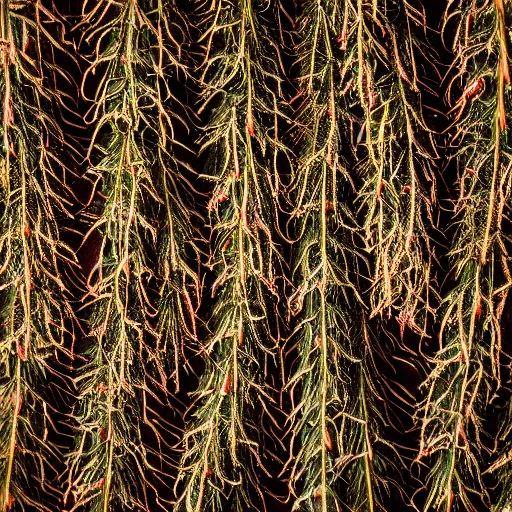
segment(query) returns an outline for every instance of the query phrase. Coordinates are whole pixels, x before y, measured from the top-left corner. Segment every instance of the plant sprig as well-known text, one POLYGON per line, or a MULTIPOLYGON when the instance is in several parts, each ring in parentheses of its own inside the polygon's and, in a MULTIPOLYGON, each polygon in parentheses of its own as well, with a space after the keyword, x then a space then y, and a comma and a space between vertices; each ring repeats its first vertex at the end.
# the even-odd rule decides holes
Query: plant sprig
POLYGON ((368 2, 359 0, 346 3, 347 20, 340 32, 339 43, 346 51, 348 62, 343 66, 351 72, 358 98, 355 104, 355 114, 362 108, 361 122, 351 136, 360 163, 357 202, 367 250, 372 258, 372 272, 370 284, 371 315, 395 316, 398 322, 425 336, 427 316, 432 310, 430 294, 435 290, 431 268, 432 256, 429 228, 433 223, 433 209, 436 203, 434 162, 437 157, 433 136, 423 117, 422 92, 427 87, 424 78, 420 73, 418 60, 422 59, 422 66, 431 61, 430 51, 425 39, 418 37, 417 30, 426 27, 425 14, 406 1, 368 2))
POLYGON ((54 504, 61 499, 56 477, 63 459, 59 448, 53 441, 57 426, 56 399, 67 387, 60 364, 63 359, 73 356, 68 347, 72 345, 74 316, 69 304, 70 294, 62 277, 62 267, 76 264, 73 253, 63 241, 59 229, 59 221, 70 216, 69 208, 72 195, 66 184, 71 172, 63 162, 63 153, 74 154, 59 124, 60 110, 67 101, 66 95, 59 91, 57 81, 70 81, 69 76, 55 65, 55 54, 68 52, 60 41, 64 24, 57 12, 47 10, 40 1, 21 1, 14 3, 3 0, 0 4, 0 93, 2 108, 0 118, 0 402, 0 510, 26 510, 51 511, 54 504))
POLYGON ((293 241, 292 277, 294 292, 289 299, 289 313, 294 318, 295 326, 288 349, 295 357, 286 387, 292 398, 292 412, 289 418, 291 434, 289 468, 289 478, 294 510, 316 511, 345 510, 386 510, 386 497, 393 489, 402 494, 401 483, 392 475, 405 466, 400 453, 390 441, 385 439, 383 429, 391 421, 386 386, 376 364, 376 358, 387 358, 378 336, 369 325, 365 277, 369 266, 354 205, 358 177, 355 171, 354 150, 351 144, 356 117, 353 113, 358 97, 354 86, 357 66, 357 45, 352 35, 357 25, 350 1, 343 7, 337 1, 305 2, 297 28, 297 63, 300 67, 296 140, 299 156, 290 187, 293 199, 290 225, 293 241))
POLYGON ((174 452, 170 437, 172 412, 163 416, 159 409, 163 406, 169 408, 167 383, 172 378, 177 389, 184 345, 194 340, 199 278, 188 262, 195 252, 194 232, 188 211, 191 198, 186 165, 175 156, 180 140, 175 132, 186 127, 182 106, 171 90, 171 78, 186 72, 181 53, 185 26, 175 3, 158 0, 128 0, 118 3, 103 0, 92 5, 86 2, 80 27, 85 27, 84 40, 94 48, 84 75, 82 95, 92 103, 85 121, 93 128, 93 136, 87 154, 87 174, 93 193, 83 215, 90 225, 86 238, 99 235, 99 251, 97 263, 85 280, 84 308, 88 311, 90 334, 85 351, 87 361, 76 380, 79 387, 79 404, 75 415, 76 449, 69 457, 68 489, 66 495, 70 509, 104 511, 118 508, 145 511, 168 508, 170 501, 162 490, 170 486, 170 469, 174 452), (92 98, 87 95, 89 81, 96 81, 92 98))
POLYGON ((282 72, 278 47, 269 27, 271 16, 279 16, 277 3, 253 0, 198 2, 195 13, 201 30, 200 40, 204 56, 196 71, 201 92, 199 114, 208 116, 200 142, 200 151, 206 155, 205 178, 214 184, 208 207, 211 226, 211 253, 206 265, 214 275, 210 298, 215 301, 208 324, 210 333, 201 350, 206 365, 189 412, 189 423, 184 437, 180 476, 177 486, 178 500, 177 509, 189 512, 265 510, 265 498, 260 476, 268 472, 269 455, 263 439, 272 435, 265 426, 264 416, 272 422, 273 390, 267 379, 267 369, 276 356, 280 321, 278 307, 282 260, 278 225, 279 161, 288 155, 280 135, 280 126, 286 118, 282 105, 282 72))
POLYGON ((452 248, 449 254, 454 285, 443 299, 438 352, 430 360, 432 370, 424 385, 426 396, 419 415, 422 427, 419 460, 428 460, 430 468, 425 486, 428 492, 425 509, 442 510, 475 510, 490 505, 489 493, 482 482, 484 443, 484 420, 491 398, 500 386, 502 339, 500 321, 511 282, 508 249, 509 242, 505 227, 510 202, 511 164, 507 140, 507 111, 510 104, 509 81, 509 61, 505 21, 510 14, 501 0, 451 2, 444 18, 445 37, 456 28, 452 48, 455 58, 449 77, 447 98, 452 108, 453 127, 451 149, 458 171, 453 204, 452 248))

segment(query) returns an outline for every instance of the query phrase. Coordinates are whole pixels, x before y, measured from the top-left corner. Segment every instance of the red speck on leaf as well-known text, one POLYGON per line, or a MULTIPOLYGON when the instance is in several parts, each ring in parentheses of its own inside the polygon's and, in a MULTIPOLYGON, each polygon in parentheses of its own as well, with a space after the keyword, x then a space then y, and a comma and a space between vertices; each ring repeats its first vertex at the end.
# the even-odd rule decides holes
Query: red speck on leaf
POLYGON ((19 345, 17 348, 17 353, 21 360, 26 361, 27 361, 27 357, 25 347, 24 345, 19 345))
POLYGON ((249 118, 247 122, 247 128, 248 134, 252 137, 256 136, 255 135, 255 132, 254 123, 252 119, 253 118, 249 118))
POLYGON ((477 305, 476 303, 475 311, 474 315, 476 320, 479 320, 482 314, 482 307, 481 302, 479 299, 477 305))
POLYGON ((209 210, 210 210, 218 206, 218 204, 224 202, 229 199, 229 196, 226 188, 223 188, 215 193, 213 197, 211 199, 209 203, 209 210))
POLYGON ((218 196, 217 198, 217 202, 220 203, 225 202, 228 198, 229 197, 227 191, 223 190, 218 196))
POLYGON ((406 184, 403 188, 403 192, 406 193, 410 193, 411 191, 411 186, 407 185, 406 184))
POLYGON ((97 392, 99 393, 103 393, 107 391, 108 389, 104 382, 100 382, 97 386, 97 392))
POLYGON ((403 80, 408 83, 410 83, 409 77, 408 76, 404 68, 403 67, 401 62, 397 59, 396 63, 399 74, 399 75, 401 78, 403 80))
POLYGON ((482 91, 484 84, 484 79, 480 77, 472 82, 463 92, 463 99, 467 100, 472 98, 476 96, 482 91))
POLYGON ((378 182, 376 196, 378 198, 380 198, 383 188, 384 190, 385 184, 382 180, 378 182))
POLYGON ((231 389, 231 374, 227 373, 224 379, 220 392, 221 396, 225 396, 229 394, 231 389))
POLYGON ((405 332, 406 327, 411 327, 413 323, 413 311, 407 310, 402 310, 396 318, 398 323, 400 327, 400 334, 401 340, 403 340, 405 332))
POLYGON ((101 479, 96 482, 92 485, 91 489, 102 488, 105 482, 105 477, 102 477, 101 479))

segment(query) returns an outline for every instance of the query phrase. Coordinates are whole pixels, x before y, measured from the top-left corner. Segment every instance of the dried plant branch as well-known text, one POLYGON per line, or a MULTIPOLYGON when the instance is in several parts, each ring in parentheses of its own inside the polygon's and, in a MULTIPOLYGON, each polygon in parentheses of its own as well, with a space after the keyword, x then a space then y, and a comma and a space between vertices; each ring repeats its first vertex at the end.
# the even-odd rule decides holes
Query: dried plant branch
POLYGON ((368 325, 368 310, 361 292, 369 263, 360 248, 363 244, 353 205, 357 178, 353 166, 352 129, 355 119, 351 113, 358 98, 353 90, 355 82, 354 72, 357 68, 357 46, 353 35, 357 13, 350 1, 343 5, 337 2, 315 0, 304 4, 297 31, 300 42, 297 61, 301 70, 298 96, 300 100, 297 145, 301 148, 300 160, 292 178, 294 205, 290 230, 294 233, 293 283, 296 289, 289 301, 289 311, 297 320, 289 351, 297 355, 287 387, 291 393, 294 410, 290 416, 291 444, 289 466, 291 470, 290 485, 294 503, 293 510, 321 511, 342 510, 386 510, 385 497, 393 490, 401 495, 400 471, 405 467, 397 448, 383 437, 383 428, 390 423, 389 398, 375 362, 376 357, 386 358, 378 336, 368 325))
POLYGON ((61 453, 51 439, 56 428, 53 396, 66 386, 59 371, 59 359, 73 355, 65 348, 73 338, 73 315, 68 302, 70 295, 61 278, 61 266, 75 263, 73 254, 59 236, 58 221, 68 215, 70 192, 67 186, 68 170, 62 160, 63 151, 68 151, 66 138, 57 121, 66 96, 58 91, 56 80, 69 80, 65 72, 55 67, 55 52, 66 52, 57 38, 64 25, 58 14, 47 11, 40 1, 19 1, 15 3, 4 0, 0 4, 0 85, 2 109, 0 117, 0 407, 0 510, 25 510, 52 511, 51 505, 60 500, 56 482, 61 453))
POLYGON ((190 196, 185 167, 174 154, 179 142, 174 130, 187 129, 180 104, 170 88, 170 77, 186 73, 180 54, 184 23, 174 3, 160 0, 127 0, 116 3, 103 0, 90 5, 86 1, 81 27, 85 28, 84 39, 95 49, 85 73, 82 89, 85 98, 89 80, 98 80, 86 121, 95 129, 88 153, 88 173, 93 195, 85 214, 91 226, 85 238, 100 234, 98 262, 86 280, 85 308, 90 311, 90 336, 86 350, 87 362, 76 379, 80 389, 75 452, 69 458, 69 484, 66 496, 70 510, 106 511, 119 509, 149 511, 169 509, 169 502, 160 491, 168 484, 173 451, 169 443, 169 414, 165 418, 157 411, 160 405, 167 405, 167 381, 173 376, 177 387, 183 344, 195 338, 195 319, 199 281, 186 259, 195 252, 194 233, 188 212, 190 196))
POLYGON ((512 164, 507 144, 507 125, 506 112, 509 104, 509 60, 504 20, 512 13, 505 13, 505 4, 499 0, 451 2, 443 21, 447 35, 456 27, 452 50, 455 56, 448 87, 448 99, 453 108, 452 153, 457 163, 458 173, 456 186, 459 196, 453 200, 454 234, 450 256, 455 285, 444 299, 438 352, 431 360, 433 370, 425 383, 426 397, 421 409, 422 433, 419 459, 428 460, 430 469, 426 485, 428 496, 424 510, 480 510, 482 506, 489 506, 489 493, 482 483, 483 419, 492 395, 500 387, 500 360, 502 340, 500 320, 511 283, 507 230, 504 224, 508 222, 512 164))
POLYGON ((179 496, 177 509, 189 512, 265 510, 265 501, 260 476, 266 472, 268 457, 263 439, 271 434, 266 432, 264 416, 272 420, 273 391, 267 380, 267 369, 277 352, 279 318, 277 313, 282 262, 278 227, 279 159, 288 155, 279 134, 279 126, 286 117, 282 110, 282 73, 277 44, 268 27, 279 15, 276 3, 255 0, 200 2, 195 10, 202 33, 200 41, 204 46, 204 58, 197 71, 202 92, 199 113, 208 112, 208 119, 201 141, 201 152, 207 152, 206 178, 214 183, 209 209, 212 230, 211 255, 207 264, 215 276, 210 295, 215 301, 209 324, 211 334, 201 350, 207 365, 200 380, 183 444, 184 451, 177 491, 179 496))
POLYGON ((373 259, 371 287, 371 315, 397 313, 398 320, 420 334, 425 335, 427 314, 431 310, 430 295, 433 277, 431 271, 432 249, 428 229, 433 222, 432 209, 436 202, 434 164, 436 153, 433 136, 424 119, 421 95, 426 86, 418 69, 418 57, 427 62, 431 59, 425 39, 417 36, 418 27, 426 29, 425 14, 405 0, 367 2, 358 0, 345 5, 347 21, 342 28, 338 41, 347 51, 348 62, 344 63, 344 68, 351 73, 358 96, 357 108, 362 108, 363 114, 357 137, 352 133, 351 138, 361 163, 359 171, 362 185, 358 195, 358 203, 363 219, 366 247, 373 259))

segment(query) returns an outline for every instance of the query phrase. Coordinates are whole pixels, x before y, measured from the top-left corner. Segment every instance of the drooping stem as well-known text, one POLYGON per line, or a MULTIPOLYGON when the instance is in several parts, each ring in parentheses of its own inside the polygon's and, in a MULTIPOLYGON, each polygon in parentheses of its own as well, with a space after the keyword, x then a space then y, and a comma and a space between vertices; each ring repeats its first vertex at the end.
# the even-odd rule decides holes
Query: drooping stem
POLYGON ((391 443, 384 441, 382 431, 388 416, 377 412, 385 393, 374 383, 383 381, 373 359, 383 354, 380 340, 368 325, 368 311, 365 301, 367 263, 363 253, 356 208, 352 206, 356 197, 356 169, 353 156, 351 111, 359 99, 355 82, 358 76, 357 57, 358 40, 352 35, 359 30, 353 7, 348 1, 344 10, 335 1, 306 2, 297 27, 298 48, 296 57, 300 68, 296 138, 299 161, 292 175, 291 189, 293 209, 291 213, 290 230, 293 234, 292 257, 292 277, 294 291, 289 300, 289 311, 295 323, 288 352, 295 355, 287 385, 293 404, 290 420, 290 486, 296 510, 327 512, 333 510, 386 510, 385 498, 390 488, 400 489, 400 484, 391 476, 402 462, 391 443))
MULTIPOLYGON (((56 402, 52 399, 66 386, 58 367, 58 359, 72 355, 66 349, 73 336, 73 315, 67 301, 71 298, 61 278, 62 267, 75 263, 72 252, 61 240, 57 222, 69 216, 70 192, 65 185, 69 172, 62 162, 63 152, 73 153, 57 121, 63 101, 53 72, 55 55, 67 51, 59 40, 64 23, 57 13, 47 11, 40 2, 20 1, 14 6, 5 0, 0 3, 0 84, 2 109, 0 116, 0 375, 0 510, 51 510, 51 505, 61 501, 56 487, 57 473, 62 462, 59 450, 51 441, 56 425, 56 402)), ((58 78, 69 79, 62 70, 58 78)))
POLYGON ((130 0, 114 3, 105 0, 85 7, 82 20, 77 28, 86 27, 85 39, 94 49, 85 72, 82 93, 91 103, 86 122, 92 127, 93 137, 86 156, 89 166, 86 176, 91 183, 91 197, 83 218, 91 223, 84 242, 90 237, 99 240, 98 261, 85 280, 85 309, 88 313, 89 336, 85 349, 86 363, 76 378, 80 392, 76 416, 76 448, 69 458, 67 499, 73 510, 168 510, 170 504, 162 490, 170 486, 170 466, 174 451, 171 446, 169 418, 173 412, 168 400, 167 382, 172 378, 177 389, 185 344, 194 340, 199 280, 188 261, 196 251, 189 204, 191 195, 186 168, 175 155, 180 142, 174 131, 186 127, 179 100, 172 93, 170 81, 185 71, 180 52, 185 23, 174 3, 157 0, 130 0), (91 99, 86 95, 91 80, 97 84, 91 99), (162 405, 168 408, 164 418, 159 409, 162 405))
POLYGON ((431 373, 424 384, 426 395, 419 417, 421 421, 421 442, 418 460, 429 461, 427 508, 446 511, 462 509, 472 510, 490 504, 489 494, 482 482, 484 441, 483 436, 483 422, 491 397, 500 387, 501 328, 500 320, 510 284, 506 230, 504 225, 510 201, 511 164, 506 139, 507 128, 506 113, 508 103, 509 61, 504 33, 506 15, 503 2, 491 0, 482 2, 452 2, 445 16, 445 28, 455 22, 456 36, 452 46, 455 60, 448 88, 448 99, 452 107, 453 128, 451 149, 458 171, 455 187, 459 197, 453 197, 453 224, 450 229, 451 250, 449 256, 454 285, 443 300, 438 352, 430 359, 431 373))
POLYGON ((280 15, 277 2, 262 2, 255 0, 200 2, 195 13, 202 32, 200 42, 204 44, 204 57, 197 70, 198 84, 202 90, 200 112, 208 120, 199 144, 206 159, 205 178, 215 184, 208 207, 211 231, 211 248, 207 266, 214 275, 210 298, 214 303, 209 322, 210 334, 200 351, 206 363, 194 403, 190 408, 179 481, 177 487, 178 500, 177 509, 189 512, 230 510, 238 512, 264 509, 265 499, 261 475, 267 473, 268 454, 263 440, 271 435, 266 426, 272 420, 273 392, 267 379, 268 369, 277 355, 279 281, 282 277, 282 260, 278 227, 278 162, 288 155, 278 132, 285 118, 282 110, 282 71, 275 36, 268 27, 280 15))

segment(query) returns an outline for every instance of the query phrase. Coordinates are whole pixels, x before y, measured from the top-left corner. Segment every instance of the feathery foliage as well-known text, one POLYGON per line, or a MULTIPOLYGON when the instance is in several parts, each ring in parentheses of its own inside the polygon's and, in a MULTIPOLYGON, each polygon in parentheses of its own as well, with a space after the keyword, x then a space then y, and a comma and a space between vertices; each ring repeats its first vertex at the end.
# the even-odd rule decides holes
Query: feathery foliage
POLYGON ((281 257, 277 227, 280 158, 286 158, 286 150, 280 138, 279 128, 285 116, 281 110, 281 74, 280 59, 274 36, 266 27, 279 16, 277 3, 254 0, 200 2, 195 9, 201 29, 200 41, 205 55, 197 70, 201 93, 199 113, 208 112, 208 120, 200 142, 200 150, 206 154, 206 179, 214 184, 208 207, 211 225, 211 254, 206 264, 215 276, 210 298, 215 301, 209 324, 210 335, 201 349, 205 362, 205 369, 200 381, 183 444, 184 450, 181 466, 177 510, 195 511, 233 511, 264 510, 265 504, 259 476, 266 471, 268 457, 264 449, 265 427, 263 416, 271 416, 273 390, 266 380, 267 369, 275 357, 279 322, 277 310, 279 279, 281 275, 281 257))
POLYGON ((423 118, 420 88, 424 85, 417 60, 429 61, 429 50, 424 39, 417 36, 418 27, 425 26, 424 13, 411 2, 403 0, 365 2, 358 0, 345 4, 346 18, 338 39, 339 44, 346 49, 344 68, 351 73, 358 96, 355 113, 362 109, 359 132, 350 136, 360 163, 358 174, 361 181, 357 202, 362 215, 366 247, 373 259, 371 285, 371 315, 397 312, 397 320, 420 334, 425 334, 427 313, 430 309, 431 267, 432 251, 427 227, 432 223, 432 207, 436 200, 433 161, 436 154, 432 136, 423 118))
POLYGON ((481 506, 489 506, 489 494, 482 482, 483 419, 492 396, 500 384, 501 329, 500 321, 511 280, 509 271, 508 236, 504 227, 510 206, 511 164, 507 141, 506 111, 510 101, 508 86, 510 80, 505 21, 512 13, 505 11, 505 3, 500 0, 479 1, 451 2, 443 20, 447 38, 455 26, 455 36, 452 47, 455 55, 448 88, 448 99, 452 106, 453 122, 451 150, 457 166, 456 197, 453 202, 454 233, 450 253, 454 286, 443 300, 438 352, 431 360, 432 370, 425 384, 426 398, 422 408, 422 432, 419 459, 428 460, 430 469, 426 484, 428 496, 425 510, 481 510, 481 506))
POLYGON ((55 484, 60 455, 51 433, 55 431, 54 397, 64 385, 58 361, 69 354, 66 349, 66 336, 71 333, 73 315, 68 302, 69 296, 60 272, 63 263, 73 263, 73 254, 60 238, 58 223, 68 212, 70 194, 66 184, 67 169, 61 159, 66 142, 59 122, 59 108, 64 105, 65 96, 57 91, 57 80, 67 80, 66 73, 54 66, 55 53, 64 50, 57 38, 62 33, 63 23, 57 13, 46 10, 40 2, 27 1, 9 2, 4 0, 0 4, 0 85, 2 108, 0 128, 0 433, 0 510, 52 510, 51 505, 60 498, 55 484))
POLYGON ((179 11, 174 3, 157 0, 127 0, 117 3, 106 1, 85 4, 82 23, 76 28, 85 28, 84 38, 93 48, 82 86, 84 98, 90 81, 97 80, 86 122, 93 127, 93 136, 87 155, 90 165, 86 175, 93 187, 90 205, 84 211, 91 225, 86 237, 100 235, 98 262, 86 280, 87 291, 84 301, 89 314, 90 335, 86 350, 87 361, 76 380, 80 391, 77 418, 76 450, 69 458, 69 487, 66 495, 73 510, 103 511, 112 510, 167 510, 170 505, 160 491, 168 485, 172 449, 169 444, 169 417, 173 415, 167 400, 167 381, 172 376, 177 377, 184 341, 194 339, 198 278, 187 262, 187 251, 194 251, 192 226, 187 211, 188 187, 185 170, 173 152, 178 144, 175 129, 187 127, 179 114, 181 105, 170 89, 170 77, 184 74, 180 51, 184 35, 179 11), (171 412, 164 417, 157 411, 162 404, 171 412))
POLYGON ((346 4, 344 8, 335 1, 306 2, 297 29, 300 39, 297 59, 300 66, 298 124, 296 142, 300 149, 300 160, 292 179, 293 208, 291 229, 294 233, 293 282, 296 290, 289 300, 289 310, 296 322, 290 351, 297 354, 292 375, 286 384, 292 393, 293 411, 290 418, 292 434, 290 461, 291 471, 290 482, 294 499, 293 510, 386 510, 385 498, 393 486, 400 496, 400 485, 392 475, 405 467, 396 448, 382 436, 383 427, 390 422, 386 392, 375 363, 376 357, 386 359, 378 335, 368 325, 368 312, 362 292, 366 287, 363 280, 368 264, 360 247, 363 243, 354 208, 356 175, 351 144, 355 119, 351 112, 359 99, 356 89, 358 48, 353 35, 362 21, 357 17, 357 5, 346 4))

